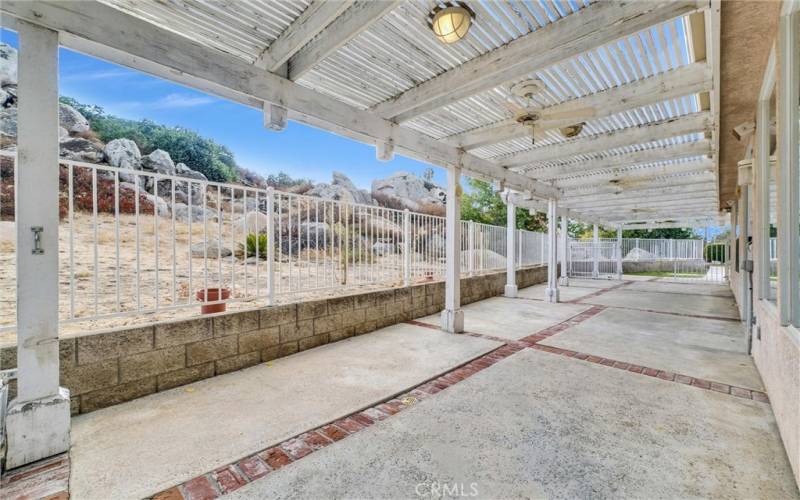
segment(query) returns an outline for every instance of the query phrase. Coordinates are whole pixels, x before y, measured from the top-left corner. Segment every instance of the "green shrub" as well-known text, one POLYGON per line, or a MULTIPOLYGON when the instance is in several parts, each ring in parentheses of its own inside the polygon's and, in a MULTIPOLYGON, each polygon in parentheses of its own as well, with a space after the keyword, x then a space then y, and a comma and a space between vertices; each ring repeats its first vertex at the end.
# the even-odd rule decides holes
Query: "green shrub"
POLYGON ((712 243, 707 245, 704 250, 704 257, 706 262, 718 262, 723 263, 727 262, 727 244, 723 243, 712 243))
POLYGON ((259 234, 257 235, 252 233, 247 235, 246 240, 246 249, 247 257, 250 257, 258 255, 259 258, 266 259, 268 250, 268 238, 266 234, 259 234))

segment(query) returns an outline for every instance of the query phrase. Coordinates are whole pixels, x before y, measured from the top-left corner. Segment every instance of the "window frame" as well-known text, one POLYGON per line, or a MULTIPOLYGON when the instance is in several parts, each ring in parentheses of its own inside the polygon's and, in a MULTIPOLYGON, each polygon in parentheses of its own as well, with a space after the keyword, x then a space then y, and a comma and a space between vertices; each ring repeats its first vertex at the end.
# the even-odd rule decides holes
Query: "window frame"
POLYGON ((770 302, 770 237, 769 206, 770 194, 769 189, 770 169, 770 116, 772 96, 775 90, 776 70, 776 58, 775 47, 773 45, 763 79, 756 112, 756 127, 754 169, 756 202, 757 210, 755 220, 758 230, 754 231, 758 252, 758 280, 757 295, 760 300, 770 302))
POLYGON ((800 40, 800 13, 798 9, 799 2, 787 2, 779 20, 778 35, 778 51, 780 62, 780 73, 777 83, 778 94, 777 141, 778 177, 779 183, 777 196, 778 232, 778 308, 781 325, 785 326, 791 324, 800 326, 800 286, 798 282, 800 271, 800 124, 800 51, 798 44, 800 40))

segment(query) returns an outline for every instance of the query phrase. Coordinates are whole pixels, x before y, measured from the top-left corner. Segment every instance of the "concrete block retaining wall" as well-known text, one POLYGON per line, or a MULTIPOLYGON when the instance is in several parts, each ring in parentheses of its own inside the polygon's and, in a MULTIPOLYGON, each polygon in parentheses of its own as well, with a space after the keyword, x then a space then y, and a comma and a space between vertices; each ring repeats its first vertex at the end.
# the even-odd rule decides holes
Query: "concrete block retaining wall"
MULTIPOLYGON (((73 414, 84 413, 296 353, 308 349, 441 311, 444 305, 445 283, 440 281, 400 288, 395 288, 264 308, 118 330, 97 332, 60 339, 61 363, 61 384, 70 390, 73 414)), ((506 280, 504 271, 461 279, 462 304, 466 304, 502 294, 506 280)), ((547 266, 537 266, 517 271, 517 285, 523 287, 547 281, 547 266)), ((3 369, 16 367, 16 346, 0 349, 0 365, 3 369)))

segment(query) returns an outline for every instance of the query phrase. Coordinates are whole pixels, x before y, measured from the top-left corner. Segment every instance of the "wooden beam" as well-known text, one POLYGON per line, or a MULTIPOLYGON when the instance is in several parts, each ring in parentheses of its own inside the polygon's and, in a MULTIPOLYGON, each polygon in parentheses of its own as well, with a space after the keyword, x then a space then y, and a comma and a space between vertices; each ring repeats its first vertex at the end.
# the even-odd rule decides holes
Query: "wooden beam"
POLYGON ((337 0, 333 1, 321 0, 313 0, 295 21, 288 27, 284 31, 258 58, 254 64, 258 67, 275 72, 296 53, 353 4, 354 0, 337 0))
POLYGON ((605 173, 590 174, 553 180, 557 187, 567 190, 587 186, 595 186, 599 184, 617 184, 623 186, 628 182, 638 183, 661 178, 678 174, 714 173, 713 164, 708 158, 689 162, 674 164, 659 164, 633 168, 618 169, 605 173))
POLYGON ((708 6, 708 1, 692 1, 660 2, 598 2, 574 13, 439 75, 373 108, 380 115, 400 122, 509 82, 576 56, 591 48, 601 46, 658 24, 708 6))
POLYGON ((5 1, 0 6, 2 12, 60 32, 59 36, 62 44, 76 50, 208 92, 249 104, 262 111, 263 101, 286 106, 291 119, 371 144, 393 136, 396 149, 407 156, 439 166, 461 165, 466 175, 485 180, 501 180, 508 185, 544 198, 556 197, 560 194, 557 189, 468 154, 416 131, 395 124, 368 111, 359 109, 249 64, 244 61, 170 32, 136 17, 95 1, 5 1))
POLYGON ((629 167, 635 165, 706 155, 710 153, 710 142, 705 140, 695 142, 673 145, 624 154, 610 156, 605 158, 580 161, 526 170, 526 175, 538 179, 554 179, 562 176, 604 171, 610 169, 617 169, 629 167))
MULTIPOLYGON (((368 28, 373 23, 395 8, 403 0, 359 0, 339 16, 312 40, 288 60, 288 76, 292 81, 297 80, 321 61, 336 51, 368 28)), ((320 0, 326 3, 336 3, 336 0, 320 0)))
MULTIPOLYGON (((563 205, 577 210, 586 209, 594 209, 600 207, 605 207, 637 203, 667 203, 677 201, 687 202, 686 197, 674 194, 658 195, 651 194, 649 195, 641 195, 637 193, 633 193, 629 196, 615 195, 605 197, 578 199, 573 198, 569 199, 565 198, 561 200, 563 205)), ((713 196, 713 189, 709 186, 705 186, 696 190, 688 192, 692 200, 697 199, 703 199, 708 196, 713 196)))
POLYGON ((564 159, 584 154, 607 151, 612 149, 641 144, 699 132, 703 132, 712 126, 711 118, 708 112, 701 112, 640 126, 622 129, 608 133, 591 136, 548 146, 539 147, 518 152, 496 160, 508 168, 526 166, 532 163, 564 159))
POLYGON ((562 198, 562 204, 568 206, 581 200, 598 200, 607 197, 618 196, 621 200, 627 195, 639 191, 636 195, 641 196, 675 195, 682 196, 699 192, 705 192, 711 188, 710 182, 707 178, 695 186, 691 184, 680 184, 668 186, 646 186, 639 189, 627 189, 624 191, 619 190, 602 188, 591 192, 580 192, 571 194, 562 198))
MULTIPOLYGON (((713 84, 711 72, 704 63, 695 63, 671 71, 560 104, 538 110, 543 115, 588 109, 586 116, 576 115, 568 119, 550 120, 543 119, 537 123, 536 132, 545 131, 584 121, 606 117, 622 112, 669 99, 690 95, 709 90, 713 84)), ((468 150, 513 139, 530 135, 530 130, 518 124, 513 117, 495 124, 448 137, 444 141, 468 150)))
POLYGON ((623 193, 646 190, 663 188, 665 189, 678 186, 688 186, 707 183, 716 181, 716 177, 712 174, 701 174, 690 176, 663 176, 659 178, 649 179, 632 185, 622 186, 591 186, 568 190, 566 193, 574 193, 578 195, 588 194, 609 193, 623 193))

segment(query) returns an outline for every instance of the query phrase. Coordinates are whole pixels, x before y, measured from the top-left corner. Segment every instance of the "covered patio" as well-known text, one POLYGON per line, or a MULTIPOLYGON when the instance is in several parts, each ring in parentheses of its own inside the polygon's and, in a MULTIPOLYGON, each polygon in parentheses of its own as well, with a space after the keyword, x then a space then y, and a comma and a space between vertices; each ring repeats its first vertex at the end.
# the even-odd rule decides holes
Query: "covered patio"
POLYGON ((425 1, 143 2, 105 1, 3 1, 0 22, 19 35, 18 136, 14 158, 16 305, 15 347, 2 350, 3 381, 14 379, 15 394, 4 415, 4 491, 12 497, 132 498, 299 497, 726 497, 799 498, 800 460, 800 294, 798 290, 800 194, 798 1, 726 5, 717 1, 566 1, 437 3, 425 1), (267 130, 281 132, 289 119, 374 146, 379 161, 403 155, 447 169, 446 217, 341 202, 322 204, 299 195, 59 159, 58 52, 60 45, 260 110, 267 130), (195 310, 191 211, 194 190, 202 194, 202 243, 209 244, 208 221, 219 240, 250 237, 247 216, 255 216, 254 236, 268 234, 264 249, 225 268, 218 249, 216 275, 203 249, 205 304, 226 304, 227 298, 209 299, 209 283, 235 288, 239 265, 247 291, 252 264, 256 290, 234 313, 168 318, 157 314, 195 310), (699 255, 681 260, 672 242, 671 278, 625 274, 623 235, 625 229, 730 227, 718 255, 701 243, 699 255), (94 312, 79 318, 74 313, 73 176, 81 168, 89 172, 91 216, 77 217, 93 229, 94 312), (506 227, 478 227, 461 219, 462 175, 491 182, 507 208, 506 227), (98 258, 98 177, 114 188, 108 222, 116 227, 116 262, 101 294, 98 258), (154 266, 152 303, 140 296, 140 176, 151 186, 154 266), (136 259, 128 263, 119 255, 119 183, 134 174, 136 259), (178 182, 188 191, 188 283, 179 284, 175 199, 178 182), (321 265, 275 243, 282 237, 311 240, 310 224, 329 223, 321 265), (547 214, 547 233, 517 231, 517 208, 547 214), (54 166, 67 171, 69 239, 59 241, 60 199, 65 196, 54 166), (120 299, 120 267, 135 267, 136 306, 120 299), (570 220, 595 226, 593 238, 579 246, 568 237, 570 220), (163 263, 159 227, 171 223, 171 273, 163 263), (92 321, 129 316, 141 322, 102 330, 92 321), (392 244, 392 259, 373 260, 374 244, 392 244), (166 180, 173 204, 160 214, 159 188, 166 180), (98 304, 116 291, 116 304, 102 315, 98 304), (67 314, 59 273, 68 273, 67 314), (68 243, 69 267, 59 260, 59 246, 68 243), (445 13, 459 29, 443 34, 445 13), (614 230, 617 237, 601 241, 599 228, 614 230), (739 123, 743 106, 756 121, 739 123), (186 303, 176 301, 178 287, 188 290, 186 303), (747 72, 738 90, 725 87, 747 72), (64 333, 82 320, 93 326, 64 333), (305 278, 291 276, 294 268, 308 270, 305 278), (171 296, 160 287, 166 274, 171 296))

